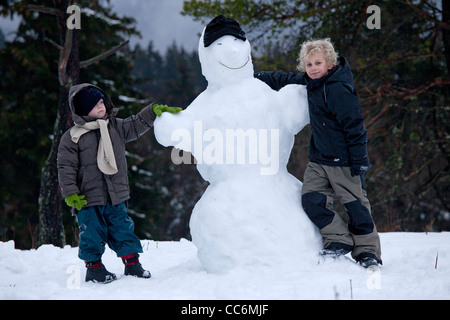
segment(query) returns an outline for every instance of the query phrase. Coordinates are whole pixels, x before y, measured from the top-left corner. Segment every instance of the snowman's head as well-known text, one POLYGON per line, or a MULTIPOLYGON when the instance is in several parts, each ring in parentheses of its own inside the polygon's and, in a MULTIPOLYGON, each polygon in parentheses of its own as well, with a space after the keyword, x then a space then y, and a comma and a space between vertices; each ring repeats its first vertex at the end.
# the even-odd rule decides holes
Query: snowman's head
POLYGON ((245 37, 245 34, 235 20, 227 18, 221 15, 213 19, 203 31, 202 35, 199 42, 199 57, 201 64, 203 74, 210 85, 223 86, 249 77, 253 77, 254 71, 251 56, 251 49, 250 44, 245 37))

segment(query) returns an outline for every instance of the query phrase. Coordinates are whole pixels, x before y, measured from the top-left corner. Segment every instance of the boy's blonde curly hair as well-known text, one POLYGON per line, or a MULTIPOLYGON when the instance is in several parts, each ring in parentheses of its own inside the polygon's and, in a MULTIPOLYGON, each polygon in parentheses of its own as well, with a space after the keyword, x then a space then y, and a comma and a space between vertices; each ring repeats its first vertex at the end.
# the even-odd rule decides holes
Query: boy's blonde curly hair
POLYGON ((335 50, 334 47, 329 38, 324 38, 326 39, 312 40, 306 41, 301 45, 301 49, 299 55, 298 61, 299 63, 297 67, 299 71, 304 72, 306 71, 305 65, 305 61, 309 56, 318 52, 323 52, 326 62, 334 66, 337 64, 338 54, 335 50))

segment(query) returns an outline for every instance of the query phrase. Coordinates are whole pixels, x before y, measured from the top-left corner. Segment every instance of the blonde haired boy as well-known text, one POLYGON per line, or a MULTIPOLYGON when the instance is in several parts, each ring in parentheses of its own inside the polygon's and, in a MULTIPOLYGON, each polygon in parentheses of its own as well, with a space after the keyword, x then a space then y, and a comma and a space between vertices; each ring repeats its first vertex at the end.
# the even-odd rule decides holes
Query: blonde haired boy
POLYGON ((361 110, 354 86, 352 73, 347 60, 337 54, 329 38, 304 42, 301 47, 298 68, 302 73, 259 72, 256 77, 269 85, 272 89, 277 90, 288 84, 302 84, 307 86, 311 131, 309 154, 309 162, 305 171, 302 192, 302 204, 305 211, 314 224, 318 227, 323 238, 324 248, 322 254, 336 257, 350 252, 353 258, 366 268, 372 268, 382 264, 380 239, 371 215, 371 209, 365 188, 364 175, 370 167, 367 149, 367 131, 364 126, 361 110), (348 217, 348 224, 333 210, 334 198, 338 198, 344 206, 348 217))

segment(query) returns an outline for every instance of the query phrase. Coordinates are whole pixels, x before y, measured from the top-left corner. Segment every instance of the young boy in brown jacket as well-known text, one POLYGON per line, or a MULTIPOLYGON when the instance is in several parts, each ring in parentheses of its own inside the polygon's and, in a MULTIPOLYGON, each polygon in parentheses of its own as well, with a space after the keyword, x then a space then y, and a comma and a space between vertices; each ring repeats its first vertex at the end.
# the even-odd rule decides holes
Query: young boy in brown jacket
POLYGON ((77 219, 80 230, 79 239, 79 258, 85 261, 87 269, 86 280, 101 283, 107 283, 117 279, 115 274, 108 272, 100 260, 107 244, 122 259, 125 266, 125 275, 131 275, 143 278, 151 278, 150 272, 143 269, 138 258, 142 248, 139 238, 134 233, 134 223, 127 213, 126 201, 130 199, 125 151, 125 144, 139 138, 152 127, 156 114, 160 115, 164 111, 176 113, 182 109, 152 104, 146 107, 137 114, 124 119, 115 118, 117 111, 108 95, 101 89, 91 84, 81 84, 71 87, 69 95, 69 103, 75 125, 62 136, 58 152, 58 177, 63 197, 68 205, 78 210, 77 219))

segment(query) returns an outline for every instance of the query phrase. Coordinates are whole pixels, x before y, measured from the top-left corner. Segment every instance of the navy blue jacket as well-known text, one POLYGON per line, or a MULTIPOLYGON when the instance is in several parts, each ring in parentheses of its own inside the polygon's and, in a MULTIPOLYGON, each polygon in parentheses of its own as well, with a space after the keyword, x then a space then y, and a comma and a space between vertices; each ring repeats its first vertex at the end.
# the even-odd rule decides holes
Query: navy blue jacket
POLYGON ((353 76, 346 58, 340 57, 337 65, 325 76, 319 79, 313 80, 308 77, 306 73, 298 73, 260 72, 255 76, 269 85, 272 89, 277 90, 288 84, 300 84, 307 85, 311 130, 309 154, 309 161, 331 166, 359 166, 367 170, 370 166, 367 150, 367 131, 364 126, 359 101, 354 89, 353 76))

